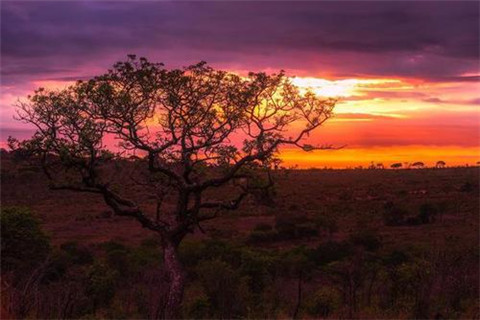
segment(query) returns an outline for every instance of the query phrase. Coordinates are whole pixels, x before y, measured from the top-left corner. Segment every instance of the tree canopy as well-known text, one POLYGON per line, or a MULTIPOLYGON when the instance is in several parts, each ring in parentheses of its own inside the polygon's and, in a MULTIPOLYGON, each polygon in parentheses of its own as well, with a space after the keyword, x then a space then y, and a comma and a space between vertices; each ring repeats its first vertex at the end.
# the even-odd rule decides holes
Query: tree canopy
POLYGON ((272 164, 281 145, 297 146, 307 151, 330 146, 317 147, 303 143, 303 138, 331 117, 335 99, 322 100, 309 91, 303 93, 289 81, 283 71, 278 74, 250 73, 245 77, 214 69, 203 62, 181 69, 167 70, 163 65, 130 55, 127 61, 116 63, 111 71, 87 81, 80 81, 64 90, 50 91, 40 88, 25 102, 20 102, 18 116, 20 120, 34 125, 37 129, 32 139, 20 142, 10 138, 11 147, 27 149, 41 159, 53 188, 100 193, 117 214, 134 216, 146 227, 156 231, 171 231, 179 226, 161 218, 161 212, 154 219, 140 210, 136 204, 113 191, 109 184, 111 177, 106 177, 101 169, 108 161, 125 156, 123 152, 113 153, 106 142, 116 140, 123 151, 132 150, 145 157, 143 172, 148 174, 147 182, 158 189, 175 190, 180 200, 174 212, 178 220, 182 220, 181 233, 186 232, 190 225, 207 217, 197 215, 204 209, 228 209, 236 206, 254 184, 253 173, 248 168, 267 168, 272 164), (236 178, 244 183, 237 183, 238 197, 232 200, 220 202, 204 202, 201 196, 205 189, 219 187, 236 178))

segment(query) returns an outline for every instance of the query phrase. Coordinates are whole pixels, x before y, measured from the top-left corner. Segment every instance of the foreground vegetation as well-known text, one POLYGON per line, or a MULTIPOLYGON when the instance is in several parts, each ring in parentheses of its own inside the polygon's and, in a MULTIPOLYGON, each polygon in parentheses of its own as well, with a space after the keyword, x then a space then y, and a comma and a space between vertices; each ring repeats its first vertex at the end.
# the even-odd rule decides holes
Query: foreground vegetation
MULTIPOLYGON (((188 236, 179 248, 181 260, 187 270, 187 283, 182 312, 184 318, 471 318, 478 317, 479 268, 478 243, 478 167, 453 169, 389 170, 319 170, 278 172, 275 196, 248 201, 235 213, 203 225, 206 235, 199 232, 188 236)), ((162 316, 165 301, 167 276, 162 268, 162 254, 158 241, 126 218, 116 217, 92 198, 85 201, 70 193, 51 193, 46 190, 42 176, 36 169, 14 165, 4 159, 2 169, 2 318, 116 318, 157 318, 162 316)))

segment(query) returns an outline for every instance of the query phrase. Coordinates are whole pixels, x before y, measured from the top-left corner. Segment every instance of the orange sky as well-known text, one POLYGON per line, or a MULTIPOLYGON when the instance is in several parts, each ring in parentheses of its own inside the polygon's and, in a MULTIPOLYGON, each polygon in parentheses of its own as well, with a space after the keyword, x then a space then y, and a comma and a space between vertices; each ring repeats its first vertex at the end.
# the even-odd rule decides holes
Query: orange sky
POLYGON ((312 135, 311 141, 321 144, 347 145, 344 149, 333 151, 318 151, 306 154, 297 150, 286 150, 282 152, 285 164, 290 165, 296 164, 302 167, 326 167, 367 166, 372 161, 387 164, 394 162, 411 162, 422 161, 429 165, 434 165, 436 161, 442 160, 451 165, 473 164, 480 160, 480 110, 477 96, 480 88, 478 83, 430 83, 413 79, 346 79, 331 81, 311 77, 293 79, 294 83, 311 87, 320 95, 329 96, 336 96, 340 99, 335 110, 335 117, 312 135))
MULTIPOLYGON (((282 149, 281 156, 285 166, 298 166, 302 168, 319 167, 329 167, 336 168, 362 166, 368 166, 371 162, 382 163, 387 166, 394 162, 410 162, 423 161, 428 166, 432 166, 439 160, 445 161, 449 165, 472 165, 480 160, 480 110, 476 98, 478 83, 428 83, 414 79, 354 78, 331 80, 313 77, 294 77, 291 82, 302 88, 310 88, 320 96, 339 98, 334 117, 310 136, 308 144, 332 144, 336 146, 347 145, 341 150, 306 152, 295 149, 282 149)), ((38 80, 33 83, 33 87, 42 87, 53 89, 66 87, 71 81, 46 81, 38 80)), ((12 105, 17 97, 5 95, 2 99, 9 99, 5 104, 12 105)), ((10 117, 14 110, 11 107, 1 110, 10 117)))
POLYGON ((451 165, 475 164, 480 158, 480 28, 480 3, 475 1, 326 1, 190 2, 146 1, 142 2, 73 0, 68 2, 7 1, 1 5, 1 71, 0 124, 1 130, 0 145, 4 146, 9 134, 23 139, 31 136, 33 130, 12 119, 15 101, 30 94, 36 87, 60 88, 79 78, 86 79, 105 72, 115 61, 123 60, 130 52, 157 62, 164 62, 168 68, 176 68, 206 60, 212 67, 242 74, 251 71, 277 72, 283 68, 297 86, 311 88, 319 95, 339 98, 334 117, 310 136, 308 144, 347 145, 343 150, 306 153, 298 150, 283 150, 285 165, 299 165, 303 167, 325 167, 368 166, 372 161, 385 163, 422 161, 430 165, 441 159, 451 165))

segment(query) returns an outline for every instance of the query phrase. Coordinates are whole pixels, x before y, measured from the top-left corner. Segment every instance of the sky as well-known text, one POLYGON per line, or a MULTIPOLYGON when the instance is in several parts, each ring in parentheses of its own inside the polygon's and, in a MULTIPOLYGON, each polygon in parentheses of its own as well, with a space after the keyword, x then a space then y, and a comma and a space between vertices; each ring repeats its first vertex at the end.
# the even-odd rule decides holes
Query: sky
POLYGON ((372 162, 385 164, 422 161, 431 166, 440 159, 451 165, 475 164, 480 158, 480 101, 479 28, 480 2, 476 1, 294 1, 181 2, 137 1, 1 1, 1 50, 0 145, 4 145, 7 135, 27 138, 33 131, 13 119, 15 101, 25 97, 37 87, 61 88, 78 79, 85 79, 105 72, 114 62, 125 59, 127 54, 143 56, 172 68, 181 67, 204 60, 214 67, 241 74, 251 71, 277 72, 283 68, 297 86, 312 88, 318 95, 338 97, 335 116, 308 138, 311 144, 347 145, 344 149, 333 151, 318 151, 307 153, 291 149, 281 150, 286 166, 313 167, 344 167, 367 166, 372 162))

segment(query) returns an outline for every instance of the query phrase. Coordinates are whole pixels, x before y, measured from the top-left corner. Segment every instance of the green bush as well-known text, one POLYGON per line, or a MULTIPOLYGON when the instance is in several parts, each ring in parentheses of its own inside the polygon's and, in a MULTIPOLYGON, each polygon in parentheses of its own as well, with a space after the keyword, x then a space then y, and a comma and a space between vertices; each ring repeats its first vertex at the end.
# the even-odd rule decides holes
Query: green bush
POLYGON ((239 289, 241 284, 241 280, 240 276, 230 265, 223 261, 219 260, 210 260, 200 262, 196 269, 196 273, 207 295, 212 307, 215 318, 234 318, 240 316, 243 310, 243 304, 239 295, 239 289))
POLYGON ((212 307, 208 298, 203 296, 201 296, 196 298, 192 301, 188 303, 184 306, 184 309, 186 314, 186 318, 193 319, 207 319, 211 318, 210 313, 210 311, 212 307))
POLYGON ((49 239, 41 229, 39 222, 32 214, 28 208, 16 207, 7 207, 1 209, 0 213, 1 231, 1 263, 2 271, 12 271, 23 272, 31 269, 43 262, 49 254, 51 249, 49 239))
POLYGON ((296 227, 296 237, 299 238, 310 237, 319 235, 318 234, 318 229, 315 223, 311 222, 307 222, 305 223, 297 224, 296 227))
POLYGON ((60 247, 68 256, 72 262, 72 263, 82 265, 89 264, 93 263, 93 256, 89 249, 87 247, 83 246, 79 246, 77 242, 72 241, 68 241, 70 242, 63 243, 60 247))
POLYGON ((140 272, 149 266, 158 264, 162 261, 163 255, 160 245, 155 241, 145 240, 147 241, 142 242, 140 246, 131 248, 115 241, 111 241, 103 243, 103 248, 105 251, 107 264, 121 275, 121 279, 125 279, 131 277, 140 272))
POLYGON ((258 224, 254 227, 254 231, 270 231, 274 228, 269 224, 264 223, 260 223, 258 224))
POLYGON ((425 203, 420 206, 419 210, 419 214, 418 216, 419 220, 422 224, 426 224, 434 222, 435 218, 438 213, 438 208, 435 206, 429 203, 425 203))
POLYGON ((336 220, 332 217, 325 215, 316 215, 314 221, 316 225, 318 229, 319 228, 326 231, 331 234, 337 232, 338 230, 338 225, 336 220))
POLYGON ((328 317, 341 306, 341 302, 342 302, 340 293, 334 289, 329 287, 322 287, 316 291, 313 295, 306 300, 306 304, 305 308, 309 314, 316 318, 326 318, 328 317))
POLYGON ((206 246, 204 242, 197 241, 193 241, 185 240, 180 244, 179 249, 179 255, 182 262, 187 268, 192 266, 196 266, 199 261, 203 259, 206 253, 206 246))
POLYGON ((468 182, 466 182, 460 187, 460 191, 462 192, 469 193, 473 191, 474 189, 474 187, 473 183, 466 181, 468 182))
POLYGON ((405 223, 405 218, 408 214, 408 211, 404 208, 390 201, 391 202, 387 202, 384 206, 384 212, 383 216, 384 224, 387 226, 397 226, 404 225, 405 223))
POLYGON ((348 242, 343 242, 329 241, 321 244, 310 252, 310 259, 318 265, 324 265, 328 264, 332 262, 341 260, 353 254, 354 250, 353 246, 348 242))
POLYGON ((318 232, 316 224, 310 220, 307 216, 303 215, 281 214, 276 216, 276 221, 275 228, 278 234, 278 240, 285 240, 298 239, 298 238, 314 236, 318 234, 318 232))
POLYGON ((87 271, 88 281, 87 280, 86 294, 93 300, 93 307, 95 311, 98 307, 108 307, 115 294, 115 286, 118 275, 118 273, 106 264, 99 262, 95 262, 87 271))
POLYGON ((408 262, 409 258, 405 252, 401 250, 393 250, 392 252, 382 258, 384 266, 385 265, 391 267, 395 267, 400 265, 406 262, 408 262))
POLYGON ((364 247, 366 250, 371 251, 375 251, 380 248, 382 244, 381 239, 379 235, 376 231, 368 229, 364 229, 359 231, 358 231, 350 236, 350 240, 352 244, 364 247))
MULTIPOLYGON (((271 274, 273 270, 274 266, 274 259, 269 255, 265 253, 258 250, 244 250, 243 249, 241 259, 242 257, 241 266, 239 270, 242 277, 246 277, 247 283, 248 283, 249 291, 256 295, 260 295, 271 281, 272 279, 271 274)), ((257 300, 258 303, 262 302, 257 300)))
POLYGON ((250 233, 249 237, 248 242, 253 244, 265 242, 271 242, 275 241, 279 238, 278 236, 278 232, 274 230, 260 231, 258 230, 254 230, 250 233))
POLYGON ((242 248, 235 245, 229 242, 212 239, 205 242, 205 249, 204 260, 213 260, 218 259, 224 261, 233 266, 237 266, 238 267, 241 263, 241 254, 242 248))

